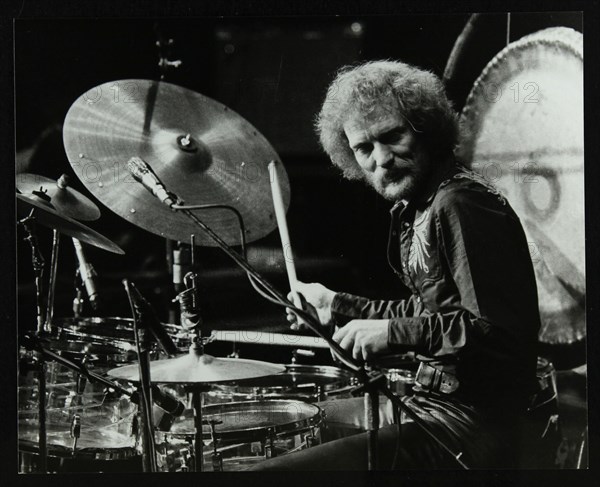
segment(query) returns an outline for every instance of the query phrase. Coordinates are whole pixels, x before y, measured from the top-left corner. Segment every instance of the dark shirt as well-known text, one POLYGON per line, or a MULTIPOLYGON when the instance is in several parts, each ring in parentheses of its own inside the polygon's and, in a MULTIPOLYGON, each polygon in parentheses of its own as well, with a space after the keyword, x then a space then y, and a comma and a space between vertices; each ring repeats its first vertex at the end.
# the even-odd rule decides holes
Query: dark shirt
POLYGON ((414 351, 440 369, 455 375, 460 384, 457 394, 473 405, 523 408, 529 396, 535 390, 536 346, 540 322, 535 278, 525 234, 518 218, 504 197, 480 176, 457 165, 447 174, 437 188, 423 201, 408 204, 398 203, 392 208, 388 253, 390 266, 412 293, 409 299, 394 301, 373 300, 344 293, 336 294, 332 306, 333 321, 339 327, 354 319, 389 319, 388 343, 393 352, 414 351))

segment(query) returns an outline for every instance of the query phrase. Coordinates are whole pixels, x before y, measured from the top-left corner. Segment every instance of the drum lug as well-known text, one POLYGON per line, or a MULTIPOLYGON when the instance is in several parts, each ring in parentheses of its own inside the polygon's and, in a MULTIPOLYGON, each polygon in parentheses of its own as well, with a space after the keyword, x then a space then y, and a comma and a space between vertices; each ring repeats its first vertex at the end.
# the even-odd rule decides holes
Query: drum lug
POLYGON ((274 445, 275 436, 274 431, 272 428, 268 428, 267 431, 267 437, 265 441, 265 456, 267 459, 276 457, 276 453, 274 445))
POLYGON ((318 441, 315 434, 315 429, 312 425, 310 428, 310 433, 307 434, 305 438, 305 444, 307 448, 309 448, 318 444, 318 441))
POLYGON ((222 454, 216 451, 212 453, 212 460, 213 472, 222 472, 223 470, 223 463, 222 454))

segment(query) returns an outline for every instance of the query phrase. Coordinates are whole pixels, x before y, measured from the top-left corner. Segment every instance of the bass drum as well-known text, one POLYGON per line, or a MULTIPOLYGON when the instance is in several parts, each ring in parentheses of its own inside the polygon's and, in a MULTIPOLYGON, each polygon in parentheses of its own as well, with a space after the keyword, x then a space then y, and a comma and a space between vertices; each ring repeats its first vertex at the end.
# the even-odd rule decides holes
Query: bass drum
MULTIPOLYGON (((203 406, 203 420, 213 424, 213 430, 206 424, 203 429, 203 471, 241 471, 269 458, 292 453, 320 443, 320 430, 322 415, 319 407, 301 401, 285 400, 264 400, 260 401, 233 402, 203 406)), ((193 411, 187 409, 183 415, 175 419, 169 430, 156 432, 157 462, 160 471, 171 472, 181 472, 198 470, 195 465, 194 442, 194 420, 193 411)))
MULTIPOLYGON (((103 386, 89 382, 74 371, 54 362, 47 362, 46 367, 46 417, 48 468, 52 472, 75 471, 103 472, 108 471, 138 471, 140 466, 139 439, 136 424, 137 407, 126 396, 107 390, 103 386), (79 429, 79 437, 75 440, 77 424, 79 429)), ((21 351, 21 372, 19 376, 18 397, 18 429, 20 468, 21 473, 37 471, 38 464, 39 412, 39 387, 31 352, 21 351)), ((101 374, 107 370, 93 367, 94 372, 101 374)))

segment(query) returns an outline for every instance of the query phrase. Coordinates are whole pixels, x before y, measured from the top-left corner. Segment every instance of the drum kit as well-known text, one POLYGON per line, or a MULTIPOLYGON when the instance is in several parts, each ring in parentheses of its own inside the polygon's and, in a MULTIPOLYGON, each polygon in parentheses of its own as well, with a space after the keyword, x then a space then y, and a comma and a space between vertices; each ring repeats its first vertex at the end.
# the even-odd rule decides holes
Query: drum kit
MULTIPOLYGON (((161 324, 148 303, 128 280, 123 281, 132 309, 132 318, 89 317, 55 318, 53 310, 60 236, 70 236, 78 253, 87 245, 122 255, 123 249, 83 223, 99 219, 101 210, 88 198, 71 187, 66 174, 56 181, 37 175, 20 173, 16 178, 18 225, 24 229, 30 245, 37 292, 37 331, 22 338, 19 387, 19 444, 21 471, 167 471, 242 470, 264 459, 319 444, 324 415, 316 402, 351 395, 357 387, 356 366, 333 342, 333 350, 353 371, 331 366, 283 365, 247 359, 215 357, 204 353, 204 346, 215 337, 203 324, 197 308, 196 273, 185 275, 186 288, 174 298, 181 306, 181 325, 161 324), (53 239, 47 299, 41 293, 45 262, 36 239, 37 224, 52 229, 53 239)), ((87 189, 111 210, 133 224, 162 237, 203 246, 218 246, 246 271, 255 290, 280 305, 293 306, 229 246, 259 239, 279 226, 290 200, 289 181, 274 149, 252 125, 224 105, 192 91, 162 81, 126 80, 100 85, 77 99, 67 114, 63 130, 65 150, 75 172, 87 189), (114 97, 114 86, 121 87, 124 97, 114 97)), ((311 338, 319 348, 332 347, 330 338, 311 338)), ((94 309, 94 290, 88 288, 88 300, 94 309)), ((87 269, 80 265, 80 278, 85 283, 87 269)), ((298 310, 308 325, 312 317, 298 310)))

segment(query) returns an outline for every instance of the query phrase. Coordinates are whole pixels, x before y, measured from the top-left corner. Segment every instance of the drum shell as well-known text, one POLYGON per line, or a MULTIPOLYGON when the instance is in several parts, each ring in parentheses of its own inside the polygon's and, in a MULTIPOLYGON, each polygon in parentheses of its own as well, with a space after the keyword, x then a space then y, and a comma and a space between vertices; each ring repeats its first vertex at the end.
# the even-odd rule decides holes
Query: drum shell
POLYGON ((339 398, 351 397, 351 391, 357 382, 353 373, 333 366, 320 366, 293 364, 287 364, 285 372, 272 376, 238 382, 232 385, 221 385, 213 387, 205 396, 207 405, 233 401, 243 401, 263 399, 296 399, 312 403, 339 398))
MULTIPOLYGON (((128 463, 135 464, 139 455, 139 441, 132 427, 137 408, 126 395, 105 390, 104 386, 79 378, 77 373, 55 362, 47 362, 45 366, 46 372, 46 432, 49 470, 54 471, 110 471, 122 463, 124 469, 128 463), (80 436, 73 452, 74 441, 71 435, 71 429, 76 413, 80 418, 80 436), (78 385, 82 389, 80 394, 76 392, 78 385), (106 462, 118 462, 109 467, 106 462)), ((39 421, 39 393, 37 372, 33 370, 22 370, 19 376, 18 398, 19 402, 18 433, 21 471, 31 471, 37 468, 39 421)), ((91 371, 101 374, 107 369, 90 367, 91 371)), ((27 352, 22 352, 22 360, 28 360, 27 352)))
MULTIPOLYGON (((216 425, 215 435, 224 470, 242 470, 269 457, 290 453, 320 443, 321 411, 317 406, 299 401, 283 400, 265 400, 233 403, 212 404, 203 408, 203 419, 222 419, 223 426, 216 425)), ((193 416, 188 413, 169 431, 157 431, 156 440, 159 469, 163 471, 180 471, 194 468, 189 462, 189 456, 193 449, 194 434, 193 427, 193 416)), ((204 445, 204 470, 209 471, 213 469, 212 462, 214 447, 209 429, 206 425, 203 431, 204 445)))
MULTIPOLYGON (((54 319, 50 327, 50 332, 44 339, 50 349, 58 353, 64 353, 78 359, 85 359, 89 363, 112 368, 119 365, 131 363, 137 360, 133 320, 129 318, 113 317, 85 317, 83 318, 60 318, 54 319)), ((162 324, 180 352, 186 352, 191 344, 190 333, 175 325, 169 324, 162 324)), ((151 358, 156 359, 163 355, 158 345, 154 343, 151 358)))

